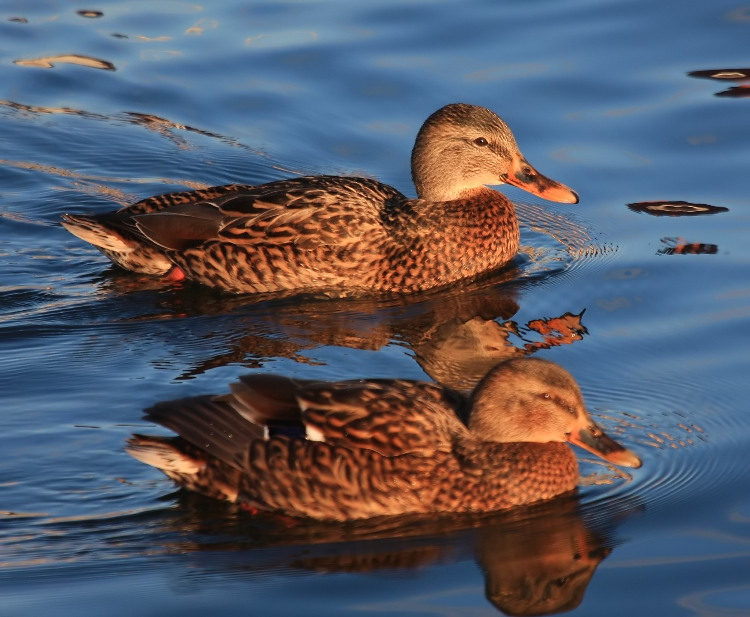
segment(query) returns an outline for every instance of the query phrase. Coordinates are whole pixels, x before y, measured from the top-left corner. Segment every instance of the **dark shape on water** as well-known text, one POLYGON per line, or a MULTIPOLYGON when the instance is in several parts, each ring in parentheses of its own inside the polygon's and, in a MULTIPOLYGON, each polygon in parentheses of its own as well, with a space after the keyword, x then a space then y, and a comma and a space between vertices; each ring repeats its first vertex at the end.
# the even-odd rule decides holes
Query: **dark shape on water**
POLYGON ((684 216, 697 216, 721 213, 730 211, 725 207, 682 201, 647 201, 627 204, 628 208, 632 211, 640 213, 645 213, 654 216, 669 216, 673 217, 684 216))
POLYGON ((722 81, 750 81, 750 68, 745 68, 743 69, 715 69, 691 71, 687 73, 690 77, 712 79, 722 81))
MULTIPOLYGON (((690 77, 710 79, 720 81, 732 81, 741 82, 750 81, 750 68, 743 68, 741 69, 717 69, 692 71, 687 73, 690 77)), ((742 84, 732 87, 726 90, 714 93, 718 97, 741 98, 750 97, 750 84, 742 84)))
POLYGON ((698 242, 690 243, 681 238, 662 238, 661 242, 666 246, 658 251, 659 254, 670 255, 676 254, 681 255, 718 254, 718 247, 716 244, 696 243, 698 242))

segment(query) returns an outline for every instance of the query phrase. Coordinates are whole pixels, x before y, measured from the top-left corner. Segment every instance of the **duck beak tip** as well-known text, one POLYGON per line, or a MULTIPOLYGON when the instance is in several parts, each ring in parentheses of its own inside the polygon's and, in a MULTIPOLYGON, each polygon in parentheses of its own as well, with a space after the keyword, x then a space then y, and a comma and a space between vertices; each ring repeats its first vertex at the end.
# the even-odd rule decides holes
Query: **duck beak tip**
POLYGON ((575 432, 570 435, 569 440, 573 443, 609 462, 616 465, 635 469, 641 467, 642 461, 637 455, 614 440, 595 426, 575 432), (592 432, 591 428, 597 428, 597 433, 592 432))

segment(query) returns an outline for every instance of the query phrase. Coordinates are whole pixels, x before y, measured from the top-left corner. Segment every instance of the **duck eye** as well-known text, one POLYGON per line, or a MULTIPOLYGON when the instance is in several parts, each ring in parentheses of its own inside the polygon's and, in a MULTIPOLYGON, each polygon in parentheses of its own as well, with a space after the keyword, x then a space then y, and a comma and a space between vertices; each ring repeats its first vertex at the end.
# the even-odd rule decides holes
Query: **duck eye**
POLYGON ((479 137, 474 140, 474 143, 479 146, 486 146, 488 145, 488 141, 483 137, 479 137))

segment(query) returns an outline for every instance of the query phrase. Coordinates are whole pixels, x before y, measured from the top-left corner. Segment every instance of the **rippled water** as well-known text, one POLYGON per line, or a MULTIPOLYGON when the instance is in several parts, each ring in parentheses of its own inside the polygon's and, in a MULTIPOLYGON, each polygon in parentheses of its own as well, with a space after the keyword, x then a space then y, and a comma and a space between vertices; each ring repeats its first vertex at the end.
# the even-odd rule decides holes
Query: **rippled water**
POLYGON ((0 435, 0 615, 247 614, 488 615, 556 607, 580 615, 738 615, 750 612, 750 468, 747 412, 748 230, 747 47, 750 7, 730 2, 425 2, 224 2, 204 6, 180 2, 5 2, 0 9, 0 380, 4 429, 0 435), (153 428, 141 420, 142 409, 160 400, 225 390, 229 381, 250 370, 333 379, 367 376, 430 377, 465 388, 499 358, 531 352, 563 364, 579 379, 592 414, 644 460, 643 468, 621 475, 583 456, 581 500, 475 520, 409 520, 377 525, 284 525, 177 492, 160 474, 125 455, 123 445, 130 432, 153 428), (574 188, 582 197, 579 206, 546 205, 510 188, 506 193, 519 203, 524 249, 512 269, 471 284, 406 300, 237 299, 124 274, 59 226, 59 214, 104 212, 157 192, 233 182, 258 183, 299 173, 365 173, 413 195, 407 160, 416 130, 427 115, 451 100, 487 105, 507 119, 528 159, 542 172, 574 188))

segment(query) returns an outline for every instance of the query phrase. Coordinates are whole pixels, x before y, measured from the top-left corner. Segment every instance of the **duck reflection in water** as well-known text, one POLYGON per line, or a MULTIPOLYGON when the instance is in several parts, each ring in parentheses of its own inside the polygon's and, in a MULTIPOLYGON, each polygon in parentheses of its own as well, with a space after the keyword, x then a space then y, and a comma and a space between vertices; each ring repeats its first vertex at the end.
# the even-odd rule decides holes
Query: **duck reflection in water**
POLYGON ((341 521, 420 513, 480 513, 531 504, 575 491, 579 478, 577 459, 568 442, 579 446, 612 463, 628 467, 640 467, 640 458, 607 436, 588 414, 578 384, 564 368, 539 358, 516 358, 500 363, 483 378, 469 396, 433 383, 392 379, 321 382, 260 374, 247 375, 232 385, 230 394, 190 398, 158 404, 147 411, 147 418, 176 432, 178 437, 132 436, 127 451, 139 460, 158 468, 181 486, 209 496, 241 504, 250 511, 271 511, 294 517, 341 521))
MULTIPOLYGON (((178 534, 162 533, 163 538, 180 538, 162 547, 169 553, 188 554, 193 587, 210 576, 248 578, 287 569, 325 573, 366 573, 421 569, 430 565, 477 560, 483 573, 485 597, 506 615, 542 615, 574 610, 581 602, 599 564, 615 548, 614 530, 627 516, 640 510, 638 504, 624 500, 609 504, 597 503, 596 512, 581 507, 577 497, 562 497, 539 505, 482 515, 410 515, 353 521, 342 524, 307 520, 294 522, 267 513, 249 517, 242 510, 184 491, 176 494, 181 508, 165 511, 168 518, 162 521, 164 533, 174 529, 178 534)), ((368 599, 369 606, 387 612, 394 608, 390 595, 379 604, 377 597, 368 599)), ((406 600, 398 603, 399 612, 411 612, 406 600)), ((413 612, 423 611, 426 598, 420 595, 419 606, 413 612)), ((470 581, 460 579, 461 596, 470 581)), ((452 590, 441 587, 442 598, 452 590)))
MULTIPOLYGON (((513 280, 518 274, 517 268, 507 268, 484 280, 456 286, 443 292, 425 293, 403 298, 352 298, 348 299, 284 298, 248 305, 241 296, 194 293, 194 288, 154 296, 156 305, 147 319, 174 319, 163 342, 173 356, 180 359, 181 379, 190 379, 212 369, 234 363, 251 369, 262 368, 269 358, 286 358, 302 363, 319 363, 318 351, 322 346, 361 350, 381 350, 389 346, 406 348, 430 379, 454 389, 469 390, 494 366, 505 359, 533 354, 538 351, 581 341, 587 333, 583 320, 584 310, 522 321, 512 317, 521 310, 521 287, 513 280)), ((116 308, 122 315, 122 303, 118 302, 116 308)))

